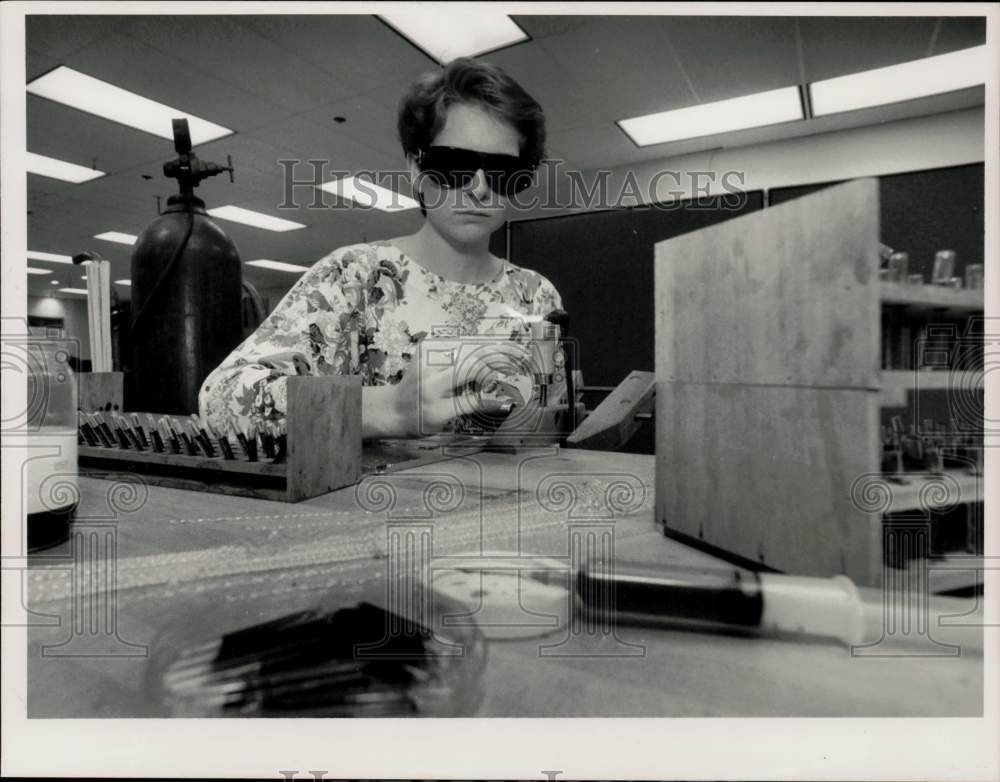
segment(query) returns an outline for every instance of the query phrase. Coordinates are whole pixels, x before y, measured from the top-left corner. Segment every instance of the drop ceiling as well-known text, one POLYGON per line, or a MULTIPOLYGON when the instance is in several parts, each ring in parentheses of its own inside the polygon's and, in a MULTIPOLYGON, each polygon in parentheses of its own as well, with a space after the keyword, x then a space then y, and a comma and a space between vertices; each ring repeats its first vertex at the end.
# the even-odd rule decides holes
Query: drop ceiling
MULTIPOLYGON (((206 181, 197 192, 211 207, 232 204, 305 223, 306 229, 279 234, 220 220, 246 261, 264 258, 308 266, 336 246, 411 232, 421 222, 417 211, 391 213, 358 208, 306 208, 313 200, 308 186, 295 190, 299 209, 277 209, 283 200, 281 160, 323 159, 338 171, 397 170, 403 163, 394 126, 398 98, 413 78, 438 66, 378 18, 367 15, 252 16, 29 16, 26 21, 27 80, 61 64, 236 130, 235 134, 195 148, 201 159, 222 162, 231 154, 236 168, 235 184, 220 176, 206 181)), ((900 106, 770 128, 765 135, 737 133, 638 148, 613 124, 619 119, 803 83, 984 44, 983 18, 841 18, 622 16, 521 16, 513 17, 532 39, 482 57, 503 67, 540 101, 547 115, 549 156, 581 169, 623 165, 705 149, 886 121, 901 116, 900 106)), ((28 151, 108 171, 107 177, 78 185, 28 175, 28 248, 65 255, 94 249, 112 262, 112 280, 130 277, 130 247, 91 238, 104 230, 137 234, 157 215, 157 203, 175 192, 175 182, 162 176, 162 164, 174 156, 171 142, 28 94, 26 111, 28 151)), ((902 115, 925 114, 982 102, 982 89, 963 95, 909 102, 902 115)), ((77 286, 81 269, 32 260, 32 266, 54 269, 55 275, 28 277, 29 295, 51 294, 50 277, 77 286)), ((245 266, 246 277, 263 290, 289 286, 290 274, 245 266)))

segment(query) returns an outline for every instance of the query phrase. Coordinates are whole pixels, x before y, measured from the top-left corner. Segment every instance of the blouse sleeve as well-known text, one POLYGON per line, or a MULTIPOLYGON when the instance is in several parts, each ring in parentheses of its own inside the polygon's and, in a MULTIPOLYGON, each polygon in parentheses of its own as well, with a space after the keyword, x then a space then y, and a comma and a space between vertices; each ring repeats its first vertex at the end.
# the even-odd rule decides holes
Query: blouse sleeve
POLYGON ((546 278, 539 274, 538 276, 538 284, 534 291, 531 300, 531 315, 545 315, 554 310, 562 308, 562 304, 561 297, 554 285, 546 278))
POLYGON ((287 403, 286 385, 288 376, 350 374, 356 367, 356 347, 352 358, 352 333, 358 295, 366 280, 365 266, 348 247, 332 253, 318 262, 297 282, 255 332, 233 351, 205 380, 199 394, 199 413, 221 434, 235 428, 245 432, 252 423, 260 430, 268 423, 283 427, 287 403))

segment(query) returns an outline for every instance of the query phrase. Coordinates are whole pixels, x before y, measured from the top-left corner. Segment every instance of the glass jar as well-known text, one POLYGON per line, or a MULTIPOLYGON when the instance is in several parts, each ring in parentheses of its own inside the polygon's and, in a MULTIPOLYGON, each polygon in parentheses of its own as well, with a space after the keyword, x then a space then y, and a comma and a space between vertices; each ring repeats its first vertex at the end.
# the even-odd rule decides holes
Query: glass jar
POLYGON ((32 337, 26 345, 28 374, 27 387, 27 451, 25 465, 24 504, 27 514, 27 548, 30 553, 66 541, 79 499, 77 456, 77 386, 69 363, 70 353, 64 341, 32 337))

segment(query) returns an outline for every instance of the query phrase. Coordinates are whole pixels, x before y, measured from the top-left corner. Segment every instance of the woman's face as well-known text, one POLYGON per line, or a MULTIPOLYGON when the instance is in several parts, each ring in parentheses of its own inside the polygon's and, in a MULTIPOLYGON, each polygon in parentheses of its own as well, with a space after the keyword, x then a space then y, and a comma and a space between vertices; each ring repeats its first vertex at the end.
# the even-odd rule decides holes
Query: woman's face
MULTIPOLYGON (((426 177, 416 178, 417 185, 423 196, 427 211, 427 220, 438 233, 453 245, 468 247, 481 246, 503 224, 506 217, 507 200, 489 189, 481 170, 465 188, 444 189, 426 177)), ((476 105, 466 104, 455 104, 448 108, 444 127, 431 142, 431 146, 448 146, 489 153, 517 156, 520 151, 520 139, 516 130, 476 105)), ((417 177, 416 165, 411 165, 411 173, 417 177)))

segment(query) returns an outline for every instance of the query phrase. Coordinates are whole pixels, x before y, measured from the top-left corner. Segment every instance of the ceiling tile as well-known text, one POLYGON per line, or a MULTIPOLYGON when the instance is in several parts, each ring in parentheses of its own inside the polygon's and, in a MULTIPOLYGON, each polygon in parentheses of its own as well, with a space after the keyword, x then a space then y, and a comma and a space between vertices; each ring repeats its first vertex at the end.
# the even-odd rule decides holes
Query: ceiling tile
POLYGON ((370 91, 331 102, 302 115, 321 129, 326 144, 332 140, 345 139, 378 151, 382 157, 402 163, 403 155, 397 132, 398 104, 410 83, 409 79, 370 91), (335 116, 344 117, 346 121, 342 123, 333 122, 335 116))
POLYGON ((119 26, 121 31, 171 58, 185 62, 191 67, 272 103, 274 107, 293 112, 304 111, 353 91, 352 85, 340 80, 329 78, 329 74, 260 34, 238 16, 198 16, 195 24, 179 24, 176 16, 132 16, 119 26), (247 52, 252 52, 254 67, 248 69, 246 58, 247 52))
POLYGON ((589 95, 601 97, 587 101, 591 123, 595 120, 613 120, 690 105, 696 101, 679 73, 674 57, 659 25, 650 23, 649 17, 597 17, 586 25, 539 42, 589 95))
POLYGON ((518 14, 510 17, 535 40, 561 34, 575 29, 585 25, 592 17, 581 15, 554 16, 550 15, 524 15, 518 14))
POLYGON ((166 161, 173 153, 172 142, 30 94, 26 98, 26 139, 28 151, 87 166, 94 165, 99 169, 111 173, 161 158, 166 161))
POLYGON ((67 15, 33 14, 29 5, 25 19, 25 46, 54 58, 63 58, 91 44, 102 40, 115 30, 123 17, 99 15, 67 15))
POLYGON ((875 17, 809 17, 799 19, 807 81, 816 81, 856 72, 873 69, 925 57, 936 20, 928 17, 897 17, 893 18, 875 17))
POLYGON ((250 135, 260 141, 287 149, 304 161, 313 159, 326 161, 326 166, 332 171, 351 171, 388 169, 400 164, 395 155, 384 153, 339 132, 332 122, 325 126, 309 120, 303 116, 285 119, 257 129, 250 135))
POLYGON ((61 63, 61 59, 44 50, 35 49, 30 47, 26 47, 26 81, 31 81, 56 67, 61 63))
POLYGON ((310 15, 247 16, 243 21, 263 36, 328 73, 350 92, 357 93, 369 90, 404 77, 409 77, 438 67, 435 63, 405 39, 374 16, 341 14, 316 14, 310 15))
POLYGON ((603 125, 571 129, 551 134, 549 140, 550 157, 564 161, 567 170, 616 165, 629 159, 635 146, 617 126, 611 123, 603 125))
MULTIPOLYGON (((250 129, 266 121, 272 116, 273 103, 218 79, 203 70, 167 56, 131 37, 123 35, 110 35, 64 59, 65 64, 82 72, 143 96, 238 131, 250 129)), ((252 59, 243 60, 251 68, 252 59)))
POLYGON ((941 24, 931 54, 937 55, 961 49, 984 45, 986 41, 986 28, 985 17, 946 17, 941 20, 941 24))
POLYGON ((799 74, 794 20, 789 18, 755 17, 691 17, 671 16, 659 20, 659 24, 665 29, 687 75, 692 81, 700 102, 711 102, 798 84, 799 74))

